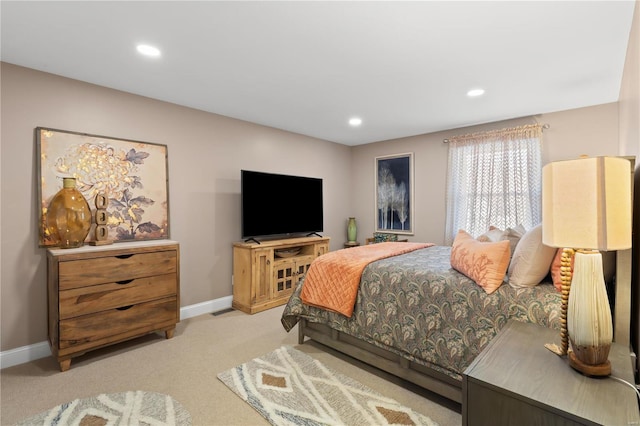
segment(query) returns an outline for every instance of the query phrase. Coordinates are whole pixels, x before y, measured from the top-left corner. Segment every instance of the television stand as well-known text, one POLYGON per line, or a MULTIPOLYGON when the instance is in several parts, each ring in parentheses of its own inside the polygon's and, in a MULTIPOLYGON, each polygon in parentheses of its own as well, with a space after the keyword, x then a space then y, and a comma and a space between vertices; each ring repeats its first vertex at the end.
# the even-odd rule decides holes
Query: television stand
POLYGON ((309 237, 314 235, 318 237, 322 238, 322 235, 321 235, 316 232, 313 232, 308 234, 305 236, 309 237))
POLYGON ((329 251, 329 237, 300 237, 258 242, 237 242, 233 244, 233 297, 232 308, 251 314, 282 305, 287 302, 297 283, 307 271, 315 258, 329 251))

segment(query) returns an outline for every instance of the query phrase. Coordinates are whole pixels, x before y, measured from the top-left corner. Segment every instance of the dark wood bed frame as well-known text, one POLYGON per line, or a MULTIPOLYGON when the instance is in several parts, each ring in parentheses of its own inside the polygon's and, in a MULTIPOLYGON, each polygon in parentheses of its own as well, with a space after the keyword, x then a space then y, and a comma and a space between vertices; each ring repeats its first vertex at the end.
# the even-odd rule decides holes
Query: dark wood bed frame
POLYGON ((462 403, 462 382, 454 379, 442 373, 411 361, 401 356, 339 331, 332 329, 326 325, 310 322, 302 317, 298 323, 298 343, 303 345, 305 336, 315 341, 400 378, 459 403, 462 403))
MULTIPOLYGON (((401 356, 321 324, 313 323, 301 318, 298 324, 298 338, 299 344, 303 344, 306 336, 311 339, 363 362, 456 402, 462 403, 462 381, 454 379, 440 372, 409 360, 401 356)), ((637 330, 640 326, 638 318, 632 317, 632 249, 618 251, 616 257, 616 263, 613 322, 614 328, 614 342, 622 342, 630 348, 631 354, 630 359, 635 374, 637 361, 631 347, 631 330, 637 330)), ((632 194, 634 189, 635 156, 625 156, 631 163, 630 174, 632 194)))

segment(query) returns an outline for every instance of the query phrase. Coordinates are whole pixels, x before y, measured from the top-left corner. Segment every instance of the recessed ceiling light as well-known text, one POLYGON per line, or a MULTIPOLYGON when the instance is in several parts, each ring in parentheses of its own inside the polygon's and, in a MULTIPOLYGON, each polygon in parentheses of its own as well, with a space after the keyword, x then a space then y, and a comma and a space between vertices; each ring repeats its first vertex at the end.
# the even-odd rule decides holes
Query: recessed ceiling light
POLYGON ((483 95, 485 92, 485 90, 480 88, 476 89, 473 89, 468 91, 467 94, 468 97, 477 97, 483 95))
POLYGON ((349 119, 349 125, 353 127, 357 127, 361 125, 362 123, 362 119, 357 117, 352 117, 354 118, 349 119))
POLYGON ((160 56, 160 51, 158 48, 148 45, 141 44, 137 46, 137 51, 145 56, 156 57, 160 56))

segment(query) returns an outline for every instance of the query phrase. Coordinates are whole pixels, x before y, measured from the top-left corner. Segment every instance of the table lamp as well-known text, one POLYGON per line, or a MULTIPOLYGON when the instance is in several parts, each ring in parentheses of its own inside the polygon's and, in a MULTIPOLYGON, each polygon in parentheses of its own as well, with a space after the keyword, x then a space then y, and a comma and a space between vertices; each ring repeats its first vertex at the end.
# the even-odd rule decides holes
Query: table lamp
POLYGON ((563 275, 563 324, 566 317, 566 328, 561 331, 563 355, 568 354, 569 364, 578 371, 589 376, 607 376, 612 372, 608 356, 613 337, 612 317, 604 279, 600 250, 607 251, 627 249, 631 247, 631 202, 630 163, 627 159, 612 157, 583 157, 579 159, 549 163, 543 169, 542 217, 543 241, 545 245, 564 249, 561 271, 563 275), (575 250, 574 264, 571 272, 569 256, 575 250), (566 333, 572 349, 567 353, 566 333))

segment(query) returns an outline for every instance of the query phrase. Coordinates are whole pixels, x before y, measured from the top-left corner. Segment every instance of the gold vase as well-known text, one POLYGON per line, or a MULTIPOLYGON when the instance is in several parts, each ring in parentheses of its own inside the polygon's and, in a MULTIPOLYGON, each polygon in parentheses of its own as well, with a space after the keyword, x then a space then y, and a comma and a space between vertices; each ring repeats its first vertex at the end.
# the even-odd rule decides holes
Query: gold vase
POLYGON ((63 248, 74 248, 82 246, 89 232, 91 225, 91 210, 86 200, 83 196, 80 191, 76 189, 76 182, 75 178, 63 178, 63 188, 54 196, 49 205, 46 216, 47 226, 51 236, 57 246, 63 248))

